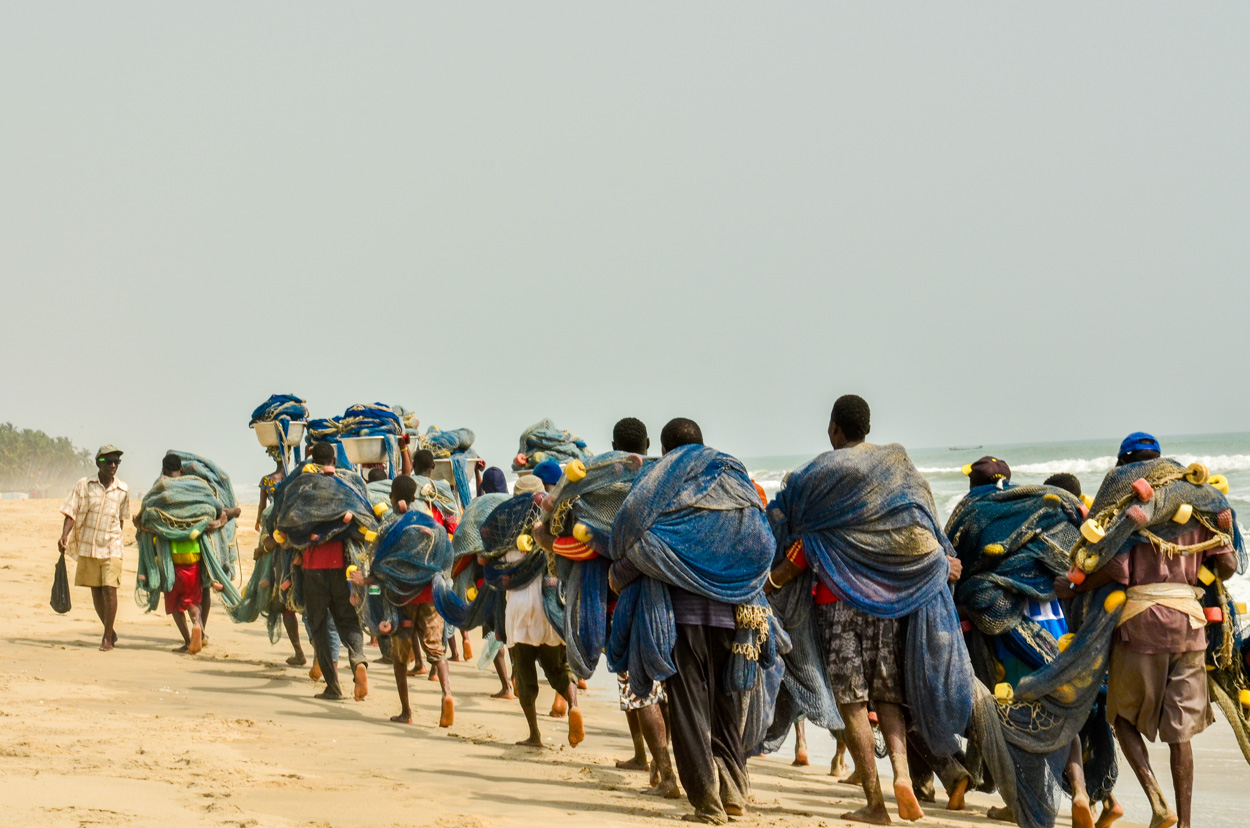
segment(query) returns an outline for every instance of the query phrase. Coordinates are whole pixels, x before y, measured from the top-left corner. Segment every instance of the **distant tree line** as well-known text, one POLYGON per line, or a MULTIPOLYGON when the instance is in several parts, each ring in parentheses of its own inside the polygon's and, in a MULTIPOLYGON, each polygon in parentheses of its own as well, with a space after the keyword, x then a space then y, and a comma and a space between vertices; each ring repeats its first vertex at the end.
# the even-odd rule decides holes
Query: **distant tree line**
POLYGON ((19 429, 9 422, 0 425, 0 491, 28 492, 32 497, 61 495, 79 479, 96 471, 89 450, 76 448, 68 437, 52 437, 42 431, 29 429, 19 429))

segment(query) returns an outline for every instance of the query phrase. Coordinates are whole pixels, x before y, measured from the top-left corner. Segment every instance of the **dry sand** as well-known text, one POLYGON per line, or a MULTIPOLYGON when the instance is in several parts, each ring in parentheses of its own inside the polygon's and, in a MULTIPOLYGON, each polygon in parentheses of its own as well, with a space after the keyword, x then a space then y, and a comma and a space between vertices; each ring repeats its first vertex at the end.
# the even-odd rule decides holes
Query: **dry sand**
MULTIPOLYGON (((388 722, 398 708, 390 666, 372 664, 370 697, 363 703, 319 701, 305 669, 285 666, 289 644, 270 645, 263 624, 234 625, 217 605, 209 616, 209 646, 197 657, 170 652, 181 640, 164 614, 145 614, 132 600, 136 549, 128 545, 114 652, 98 652, 100 629, 86 588, 74 588, 72 613, 58 617, 47 605, 60 522, 59 501, 0 502, 0 787, 4 792, 0 825, 269 826, 509 826, 670 825, 690 809, 685 800, 659 801, 642 795, 646 774, 616 770, 614 760, 631 754, 625 723, 609 681, 584 694, 587 740, 577 749, 568 748, 563 720, 541 719, 546 748, 534 751, 512 744, 526 734, 518 703, 490 699, 498 681, 467 663, 451 664, 457 723, 447 731, 438 729, 438 684, 413 679, 414 726, 388 722)), ((863 804, 858 788, 832 782, 826 765, 795 769, 786 754, 750 760, 754 792, 751 813, 737 825, 805 827, 847 825, 837 815, 863 804)), ((957 815, 932 806, 921 825, 1003 825, 983 817, 998 798, 973 793, 967 810, 957 815)), ((255 507, 247 507, 239 547, 252 548, 255 507)), ((544 689, 539 705, 549 704, 552 691, 544 689)))

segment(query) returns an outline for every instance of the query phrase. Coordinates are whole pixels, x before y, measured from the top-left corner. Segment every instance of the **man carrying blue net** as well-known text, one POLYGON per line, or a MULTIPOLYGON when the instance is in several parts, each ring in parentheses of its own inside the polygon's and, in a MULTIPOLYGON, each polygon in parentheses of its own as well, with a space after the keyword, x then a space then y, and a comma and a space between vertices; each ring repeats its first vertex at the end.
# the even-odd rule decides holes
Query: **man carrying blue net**
POLYGON ((695 811, 684 819, 718 825, 745 813, 749 789, 743 746, 743 695, 760 687, 759 671, 775 665, 776 643, 763 585, 775 548, 758 496, 741 462, 704 445, 700 428, 693 420, 678 418, 669 422, 660 434, 664 456, 639 474, 612 525, 609 582, 619 595, 608 646, 609 667, 616 672, 627 672, 634 695, 647 697, 655 680, 664 680, 670 708, 674 757, 678 776, 695 811))
MULTIPOLYGON (((868 705, 876 711, 894 772, 894 791, 901 819, 916 820, 923 816, 909 775, 903 707, 908 696, 927 701, 911 707, 924 743, 938 755, 953 753, 971 715, 974 680, 948 585, 952 550, 940 529, 930 488, 900 445, 875 446, 865 442, 870 429, 870 409, 862 398, 849 394, 835 401, 827 434, 833 449, 792 472, 768 512, 785 558, 769 573, 769 589, 779 589, 810 567, 817 576, 815 617, 827 678, 845 724, 845 736, 869 804, 843 818, 882 825, 890 822, 876 768, 868 705)), ((965 775, 956 794, 962 799, 965 775)))

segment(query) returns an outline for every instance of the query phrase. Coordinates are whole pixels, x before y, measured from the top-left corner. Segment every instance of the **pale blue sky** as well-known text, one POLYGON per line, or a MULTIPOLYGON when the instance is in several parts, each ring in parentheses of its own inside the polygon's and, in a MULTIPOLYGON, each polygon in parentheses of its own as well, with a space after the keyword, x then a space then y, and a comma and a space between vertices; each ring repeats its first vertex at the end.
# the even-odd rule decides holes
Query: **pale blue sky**
POLYGON ((696 417, 715 446, 744 456, 819 451, 832 399, 856 391, 874 406, 874 436, 921 446, 1078 439, 1145 428, 1167 433, 1245 430, 1247 263, 1250 259, 1250 7, 1243 3, 1169 4, 549 4, 50 4, 0 3, 0 265, 6 301, 1 420, 129 450, 123 477, 145 484, 169 446, 205 452, 248 484, 268 466, 246 425, 251 409, 273 391, 300 393, 321 417, 363 400, 406 404, 427 423, 476 429, 483 454, 503 465, 522 427, 546 415, 603 448, 618 416, 641 416, 656 434, 671 415, 696 417))

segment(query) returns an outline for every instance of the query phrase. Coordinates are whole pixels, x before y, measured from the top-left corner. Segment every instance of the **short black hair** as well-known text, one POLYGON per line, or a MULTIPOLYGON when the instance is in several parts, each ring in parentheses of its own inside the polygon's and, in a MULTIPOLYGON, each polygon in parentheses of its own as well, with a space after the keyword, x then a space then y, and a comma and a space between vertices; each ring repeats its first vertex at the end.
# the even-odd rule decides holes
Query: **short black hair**
POLYGON ((848 440, 857 442, 864 440, 870 430, 870 409, 868 403, 860 396, 851 394, 841 396, 836 400, 831 412, 831 423, 839 427, 848 440))
POLYGON ((420 449, 414 452, 413 461, 414 473, 423 476, 428 476, 433 471, 435 464, 435 459, 433 453, 426 449, 420 449))
POLYGON ((387 479, 387 475, 385 470, 381 468, 376 467, 369 470, 367 476, 367 482, 374 482, 387 479))
POLYGON ((417 485, 415 480, 411 477, 407 475, 399 475, 392 481, 391 492, 392 500, 396 502, 401 501, 411 504, 415 497, 417 490, 417 485))
POLYGON ((309 456, 314 463, 321 465, 334 465, 336 461, 336 451, 332 444, 325 442, 314 443, 311 449, 309 456))
POLYGON ((662 449, 665 453, 685 445, 704 445, 703 437, 699 425, 691 419, 678 417, 671 420, 665 425, 661 433, 661 441, 662 449))
POLYGON ((1139 449, 1119 455, 1116 462, 1117 467, 1147 460, 1156 459, 1161 456, 1161 452, 1151 449, 1139 449))
POLYGON ((613 428, 612 439, 613 445, 617 450, 640 454, 646 454, 649 442, 646 426, 641 420, 631 417, 627 417, 618 421, 613 428))
POLYGON ((172 453, 167 453, 162 460, 162 473, 167 474, 181 471, 182 464, 180 458, 176 455, 172 453))
POLYGON ((1067 491, 1078 497, 1082 495, 1081 485, 1079 479, 1073 474, 1060 472, 1052 475, 1045 480, 1044 485, 1056 487, 1067 491))

